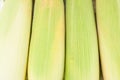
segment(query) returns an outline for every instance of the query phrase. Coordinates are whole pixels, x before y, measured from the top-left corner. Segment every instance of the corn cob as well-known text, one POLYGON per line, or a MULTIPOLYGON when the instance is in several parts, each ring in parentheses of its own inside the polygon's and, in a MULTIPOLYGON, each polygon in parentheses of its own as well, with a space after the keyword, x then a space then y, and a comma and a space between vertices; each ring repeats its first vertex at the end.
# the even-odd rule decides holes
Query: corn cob
POLYGON ((34 15, 33 20, 32 33, 30 47, 29 59, 28 68, 28 80, 62 80, 63 76, 64 60, 64 10, 63 1, 61 0, 36 0, 35 2, 34 15))
POLYGON ((97 21, 99 36, 100 47, 100 51, 101 53, 100 52, 102 67, 102 69, 104 80, 120 80, 120 34, 119 36, 120 32, 120 1, 118 0, 97 0, 96 5, 97 9, 96 7, 97 15, 97 21))
POLYGON ((31 0, 2 0, 4 1, 0 1, 0 80, 25 80, 26 68, 27 55, 28 51, 29 36, 30 32, 31 16, 31 6, 32 8, 31 0))
POLYGON ((98 48, 97 39, 95 23, 93 10, 92 1, 93 0, 66 0, 66 24, 67 28, 66 29, 67 33, 66 49, 66 61, 65 80, 99 80, 99 65, 98 48))

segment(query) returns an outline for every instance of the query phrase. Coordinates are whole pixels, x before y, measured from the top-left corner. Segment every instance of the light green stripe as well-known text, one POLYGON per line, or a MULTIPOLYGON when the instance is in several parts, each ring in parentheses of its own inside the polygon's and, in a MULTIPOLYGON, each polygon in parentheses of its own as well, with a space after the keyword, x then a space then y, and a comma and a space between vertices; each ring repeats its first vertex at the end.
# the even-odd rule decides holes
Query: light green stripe
MULTIPOLYGON (((63 4, 62 0, 57 1, 53 0, 52 1, 46 0, 36 0, 35 7, 33 23, 32 31, 32 35, 30 47, 30 56, 29 61, 28 76, 29 80, 61 80, 63 77, 63 70, 64 64, 63 66, 64 60, 63 62, 64 57, 64 51, 60 54, 61 57, 63 54, 63 57, 61 58, 58 57, 60 56, 54 57, 55 56, 53 55, 57 54, 59 55, 59 52, 55 53, 54 53, 52 52, 52 48, 55 52, 54 48, 57 46, 53 46, 54 42, 54 41, 56 38, 56 31, 58 27, 64 27, 62 26, 58 26, 59 23, 62 16, 63 22, 64 20, 64 15, 63 17, 64 11, 63 4), (58 64, 53 64, 53 60, 55 58, 56 63, 58 64), (61 63, 63 64, 58 67, 55 67, 60 64, 62 64, 61 63), (53 5, 49 5, 52 4, 49 2, 53 2, 53 5), (55 72, 53 71, 56 70, 55 72)), ((58 45, 59 43, 59 42, 55 44, 58 45)), ((62 37, 58 37, 60 38, 64 37, 64 35, 62 37)), ((63 43, 62 43, 60 44, 65 44, 63 43)), ((62 32, 64 33, 64 31, 62 32)), ((64 46, 63 47, 64 49, 64 46)))
POLYGON ((93 11, 92 0, 66 0, 66 16, 67 34, 66 55, 66 65, 65 76, 65 80, 99 80, 99 66, 98 51, 97 36, 96 32, 94 16, 93 11))
POLYGON ((97 19, 99 35, 100 43, 101 60, 102 64, 103 74, 105 80, 120 80, 120 61, 119 63, 120 59, 120 1, 118 0, 97 0, 96 4, 97 8, 97 19))

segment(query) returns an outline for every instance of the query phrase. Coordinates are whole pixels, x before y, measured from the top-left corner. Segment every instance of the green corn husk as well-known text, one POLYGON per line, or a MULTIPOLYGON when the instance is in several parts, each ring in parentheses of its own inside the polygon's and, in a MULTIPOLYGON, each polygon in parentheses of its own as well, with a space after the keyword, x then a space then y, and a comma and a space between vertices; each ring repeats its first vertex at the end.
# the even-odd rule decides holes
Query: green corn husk
POLYGON ((32 34, 30 48, 29 60, 28 69, 28 80, 62 80, 63 76, 64 68, 64 32, 64 10, 63 1, 61 0, 36 0, 35 3, 33 22, 32 30, 32 34))
POLYGON ((66 61, 65 80, 99 80, 99 63, 98 50, 97 37, 95 24, 94 15, 93 11, 92 0, 66 0, 66 24, 67 28, 66 28, 67 33, 66 44, 66 61))
POLYGON ((30 0, 1 0, 0 3, 0 80, 25 80, 26 70, 28 48, 29 40, 30 31, 31 19, 32 1, 30 0))
POLYGON ((120 32, 120 1, 118 0, 97 0, 96 4, 97 8, 96 7, 97 17, 97 22, 99 35, 100 49, 100 53, 101 51, 100 55, 101 57, 102 69, 104 80, 120 80, 120 34, 119 36, 120 32))

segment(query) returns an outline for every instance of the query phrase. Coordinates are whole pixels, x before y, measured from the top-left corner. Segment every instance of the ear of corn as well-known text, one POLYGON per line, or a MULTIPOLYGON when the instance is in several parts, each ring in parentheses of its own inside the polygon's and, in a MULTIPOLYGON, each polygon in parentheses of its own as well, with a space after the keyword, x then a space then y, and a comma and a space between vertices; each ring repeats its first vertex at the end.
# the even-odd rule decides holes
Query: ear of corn
POLYGON ((31 16, 31 6, 32 8, 31 0, 3 0, 3 2, 1 2, 0 15, 0 80, 23 80, 25 79, 26 69, 27 53, 28 49, 29 37, 30 32, 31 16))
POLYGON ((67 41, 66 48, 66 63, 65 80, 99 80, 99 66, 98 51, 97 38, 95 24, 94 16, 93 11, 92 0, 66 0, 66 24, 67 28, 66 28, 67 33, 66 37, 67 36, 66 43, 67 41))
POLYGON ((34 17, 33 18, 32 34, 30 48, 29 60, 28 69, 28 79, 31 80, 62 80, 63 76, 64 60, 64 12, 63 1, 61 0, 36 0, 35 3, 34 17))
POLYGON ((120 1, 118 0, 97 0, 96 4, 97 8, 97 20, 99 36, 100 45, 100 49, 101 55, 100 53, 101 58, 103 74, 104 78, 104 80, 120 80, 120 1))

